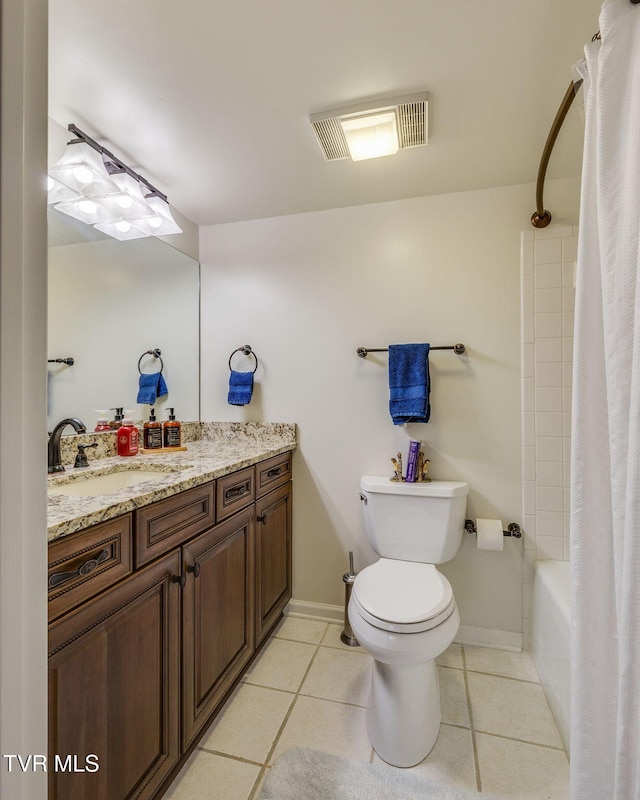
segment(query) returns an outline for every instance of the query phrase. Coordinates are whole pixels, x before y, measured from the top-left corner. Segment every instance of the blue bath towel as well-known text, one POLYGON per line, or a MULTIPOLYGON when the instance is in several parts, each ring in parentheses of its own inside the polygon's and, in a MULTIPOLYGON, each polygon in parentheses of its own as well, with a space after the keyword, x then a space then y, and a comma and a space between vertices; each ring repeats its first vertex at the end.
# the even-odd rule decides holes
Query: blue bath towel
POLYGON ((137 397, 137 403, 154 405, 157 398, 168 394, 168 388, 161 372, 155 373, 141 374, 139 380, 139 391, 137 397))
POLYGON ((232 405, 246 405, 251 402, 253 386, 253 372, 240 372, 231 370, 229 380, 228 403, 232 405))
POLYGON ((430 408, 429 400, 430 384, 428 358, 430 347, 429 343, 419 344, 389 345, 389 364, 388 362, 390 396, 389 409, 394 425, 400 425, 410 422, 429 422, 430 408))

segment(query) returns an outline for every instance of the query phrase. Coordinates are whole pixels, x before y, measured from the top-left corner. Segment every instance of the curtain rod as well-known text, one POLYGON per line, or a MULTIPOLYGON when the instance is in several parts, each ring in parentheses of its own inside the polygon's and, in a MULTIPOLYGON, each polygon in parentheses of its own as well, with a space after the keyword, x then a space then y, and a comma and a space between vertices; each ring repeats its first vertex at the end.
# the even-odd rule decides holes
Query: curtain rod
MULTIPOLYGON (((559 132, 576 95, 584 81, 580 79, 569 85, 554 119, 543 150, 539 167, 536 186, 536 211, 532 214, 531 221, 532 226, 538 228, 545 228, 550 224, 552 217, 549 211, 544 208, 543 195, 545 177, 551 154, 559 132)), ((600 31, 592 37, 592 42, 600 38, 600 31)), ((640 0, 629 0, 633 4, 639 4, 640 0)))

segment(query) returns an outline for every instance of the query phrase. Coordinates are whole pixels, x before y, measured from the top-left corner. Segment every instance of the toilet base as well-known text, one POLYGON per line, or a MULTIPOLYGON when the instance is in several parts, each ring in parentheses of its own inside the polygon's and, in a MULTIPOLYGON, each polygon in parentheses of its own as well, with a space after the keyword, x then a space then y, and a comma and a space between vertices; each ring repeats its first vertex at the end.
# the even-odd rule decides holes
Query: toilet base
POLYGON ((366 717, 368 734, 373 748, 383 761, 393 766, 407 768, 420 763, 428 754, 435 744, 439 733, 441 717, 438 678, 435 662, 431 660, 425 663, 403 665, 395 664, 391 665, 377 661, 373 662, 371 693, 366 717))

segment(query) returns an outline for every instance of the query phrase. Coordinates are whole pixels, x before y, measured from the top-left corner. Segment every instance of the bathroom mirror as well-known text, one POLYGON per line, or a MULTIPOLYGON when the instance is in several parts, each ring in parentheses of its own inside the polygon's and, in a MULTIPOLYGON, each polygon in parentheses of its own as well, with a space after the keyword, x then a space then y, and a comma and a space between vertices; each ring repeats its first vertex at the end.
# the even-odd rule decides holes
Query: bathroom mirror
MULTIPOLYGON (((49 236, 48 263, 48 359, 73 358, 74 364, 48 363, 48 430, 65 417, 79 417, 90 432, 95 428, 98 410, 120 406, 134 410, 134 419, 147 419, 150 406, 136 403, 139 384, 139 359, 147 350, 160 349, 168 393, 155 404, 157 418, 160 422, 168 417, 167 408, 174 407, 177 420, 199 420, 199 282, 199 263, 156 237, 118 241, 51 208, 48 213, 49 236)), ((160 371, 160 359, 145 354, 140 364, 143 373, 160 371)))

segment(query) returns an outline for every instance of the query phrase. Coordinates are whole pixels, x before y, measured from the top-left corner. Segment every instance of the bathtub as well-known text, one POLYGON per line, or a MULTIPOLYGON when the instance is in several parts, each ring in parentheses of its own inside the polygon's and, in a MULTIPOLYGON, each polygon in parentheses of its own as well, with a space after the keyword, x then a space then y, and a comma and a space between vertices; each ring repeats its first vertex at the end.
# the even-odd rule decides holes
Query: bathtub
POLYGON ((531 644, 532 657, 548 700, 566 749, 569 754, 570 700, 570 582, 568 562, 548 560, 536 562, 534 568, 531 644))

